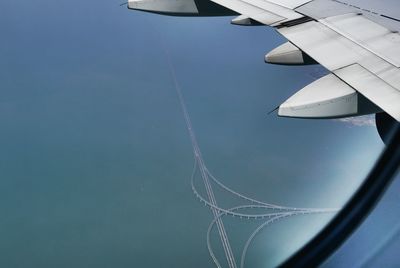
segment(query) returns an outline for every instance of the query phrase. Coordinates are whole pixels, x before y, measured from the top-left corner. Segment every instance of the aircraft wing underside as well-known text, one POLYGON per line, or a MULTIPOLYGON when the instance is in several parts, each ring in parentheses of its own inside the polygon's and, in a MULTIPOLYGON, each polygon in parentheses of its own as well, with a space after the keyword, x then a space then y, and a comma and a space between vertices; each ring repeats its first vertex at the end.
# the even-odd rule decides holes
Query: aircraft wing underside
MULTIPOLYGON (((289 41, 269 53, 265 57, 266 62, 276 64, 297 65, 319 63, 332 73, 310 84, 295 94, 280 106, 278 114, 282 116, 308 118, 335 118, 353 116, 374 113, 384 111, 400 122, 400 35, 397 31, 400 27, 399 20, 393 17, 381 14, 369 9, 334 0, 210 0, 214 3, 240 15, 232 20, 232 24, 251 26, 263 24, 273 27, 289 41)), ((191 15, 200 14, 205 5, 200 5, 201 0, 130 0, 127 7, 149 11, 163 1, 163 10, 155 13, 163 13, 171 15, 191 15), (141 8, 140 3, 147 3, 147 8, 141 8), (174 6, 168 6, 168 1, 174 1, 174 6)))

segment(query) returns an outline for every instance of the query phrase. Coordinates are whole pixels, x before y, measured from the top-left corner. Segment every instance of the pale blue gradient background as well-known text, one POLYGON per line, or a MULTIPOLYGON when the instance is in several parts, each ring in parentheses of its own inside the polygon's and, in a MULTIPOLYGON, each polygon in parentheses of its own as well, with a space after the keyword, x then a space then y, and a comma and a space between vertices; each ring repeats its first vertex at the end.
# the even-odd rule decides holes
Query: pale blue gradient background
MULTIPOLYGON (((374 127, 357 127, 336 121, 283 119, 266 113, 323 72, 319 67, 292 67, 264 65, 263 54, 285 41, 277 33, 265 27, 236 27, 229 24, 230 18, 172 18, 130 11, 113 1, 7 1, 0 3, 0 185, 0 267, 213 267, 207 251, 205 233, 212 214, 197 201, 191 192, 189 178, 193 162, 190 144, 166 62, 161 42, 169 51, 185 96, 203 154, 210 170, 233 188, 263 200, 290 206, 339 207, 355 191, 382 149, 382 144, 374 127)), ((269 266, 277 264, 302 245, 323 226, 330 216, 312 216, 286 220, 262 233, 249 252, 249 267, 269 266)), ((243 243, 256 224, 226 220, 235 252, 239 255, 243 243)), ((220 204, 231 205, 235 203, 227 195, 219 194, 220 204)))

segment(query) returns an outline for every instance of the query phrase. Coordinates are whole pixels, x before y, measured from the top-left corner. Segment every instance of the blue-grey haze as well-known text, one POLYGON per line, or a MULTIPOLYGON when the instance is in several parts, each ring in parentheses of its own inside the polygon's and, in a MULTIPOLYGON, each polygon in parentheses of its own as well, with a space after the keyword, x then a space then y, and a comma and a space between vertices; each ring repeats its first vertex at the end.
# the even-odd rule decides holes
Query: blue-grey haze
MULTIPOLYGON (((185 96, 199 142, 209 169, 232 188, 269 202, 298 207, 340 207, 356 189, 381 151, 382 145, 374 127, 358 127, 332 120, 301 120, 280 118, 266 113, 324 72, 320 67, 286 67, 263 64, 263 54, 285 41, 275 31, 264 27, 242 28, 229 25, 230 18, 174 18, 129 11, 114 1, 17 1, 5 0, 0 3, 0 253, 0 267, 214 267, 207 251, 205 236, 211 213, 192 195, 189 179, 193 161, 190 143, 163 51, 164 45, 168 49, 185 96)), ((323 226, 331 216, 300 216, 269 227, 257 238, 249 253, 248 267, 274 266, 303 244, 323 226)), ((256 224, 227 219, 226 224, 237 255, 256 224)), ((235 203, 227 194, 219 193, 219 202, 225 206, 235 203)))

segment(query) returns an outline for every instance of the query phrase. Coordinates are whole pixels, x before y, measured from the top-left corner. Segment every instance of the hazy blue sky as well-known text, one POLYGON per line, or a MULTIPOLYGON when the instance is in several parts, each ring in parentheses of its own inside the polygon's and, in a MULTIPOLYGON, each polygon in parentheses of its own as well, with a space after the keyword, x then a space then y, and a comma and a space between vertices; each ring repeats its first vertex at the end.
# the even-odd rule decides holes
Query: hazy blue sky
MULTIPOLYGON (((265 27, 236 27, 229 24, 230 18, 174 18, 129 11, 116 1, 7 1, 0 2, 0 213, 0 267, 213 267, 207 251, 205 236, 211 213, 192 195, 189 178, 192 166, 192 151, 161 44, 168 48, 183 90, 204 157, 211 171, 234 188, 264 200, 291 206, 340 207, 359 185, 383 146, 373 126, 360 127, 337 121, 283 119, 266 113, 321 74, 321 67, 287 67, 265 65, 263 55, 284 41, 277 33, 265 27)), ((249 267, 276 264, 302 244, 324 224, 328 218, 313 216, 309 218, 290 219, 262 234, 249 254, 249 267)), ((236 253, 255 225, 228 221, 236 253)), ((230 203, 229 197, 220 196, 221 203, 230 203)))

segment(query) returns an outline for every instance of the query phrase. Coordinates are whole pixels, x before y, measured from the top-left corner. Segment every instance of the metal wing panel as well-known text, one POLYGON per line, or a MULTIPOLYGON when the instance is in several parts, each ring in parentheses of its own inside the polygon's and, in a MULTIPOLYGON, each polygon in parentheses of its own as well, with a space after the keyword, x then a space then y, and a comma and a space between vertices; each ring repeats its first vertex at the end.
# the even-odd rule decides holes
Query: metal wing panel
POLYGON ((315 21, 309 22, 294 26, 277 29, 280 33, 326 68, 331 71, 350 65, 361 60, 369 55, 356 44, 320 23, 315 21))
POLYGON ((400 121, 400 92, 395 88, 390 85, 369 71, 358 64, 355 64, 336 71, 334 73, 349 84, 359 92, 372 101, 398 121, 400 121))
POLYGON ((375 56, 371 56, 362 59, 358 64, 394 88, 395 88, 400 92, 400 69, 389 63, 381 58, 375 56))
POLYGON ((342 15, 336 16, 320 20, 321 23, 360 46, 366 49, 397 67, 400 67, 400 35, 391 31, 384 27, 370 20, 363 16, 356 14, 346 14, 342 15))
POLYGON ((286 20, 286 18, 272 12, 268 11, 253 4, 251 4, 241 0, 212 0, 216 3, 234 11, 244 15, 266 25, 271 25, 281 21, 286 20))
POLYGON ((271 0, 267 1, 284 7, 291 9, 294 9, 301 6, 313 1, 314 0, 271 0))
POLYGON ((240 0, 248 4, 250 4, 269 12, 285 18, 289 20, 292 20, 297 19, 302 17, 304 16, 299 13, 295 12, 291 9, 277 4, 275 4, 269 1, 261 0, 240 0))
MULTIPOLYGON (((263 24, 275 26, 278 22, 279 23, 286 21, 295 20, 305 16, 295 11, 291 8, 285 7, 290 1, 280 1, 276 0, 272 1, 260 0, 212 0, 213 2, 246 16, 263 24), (276 4, 281 3, 282 5, 276 4)), ((294 1, 291 5, 303 3, 310 1, 298 1, 294 1)))
POLYGON ((346 5, 330 0, 315 0, 311 2, 297 8, 295 10, 299 12, 316 20, 322 19, 328 17, 344 14, 351 13, 357 13, 359 10, 356 8, 346 5))

